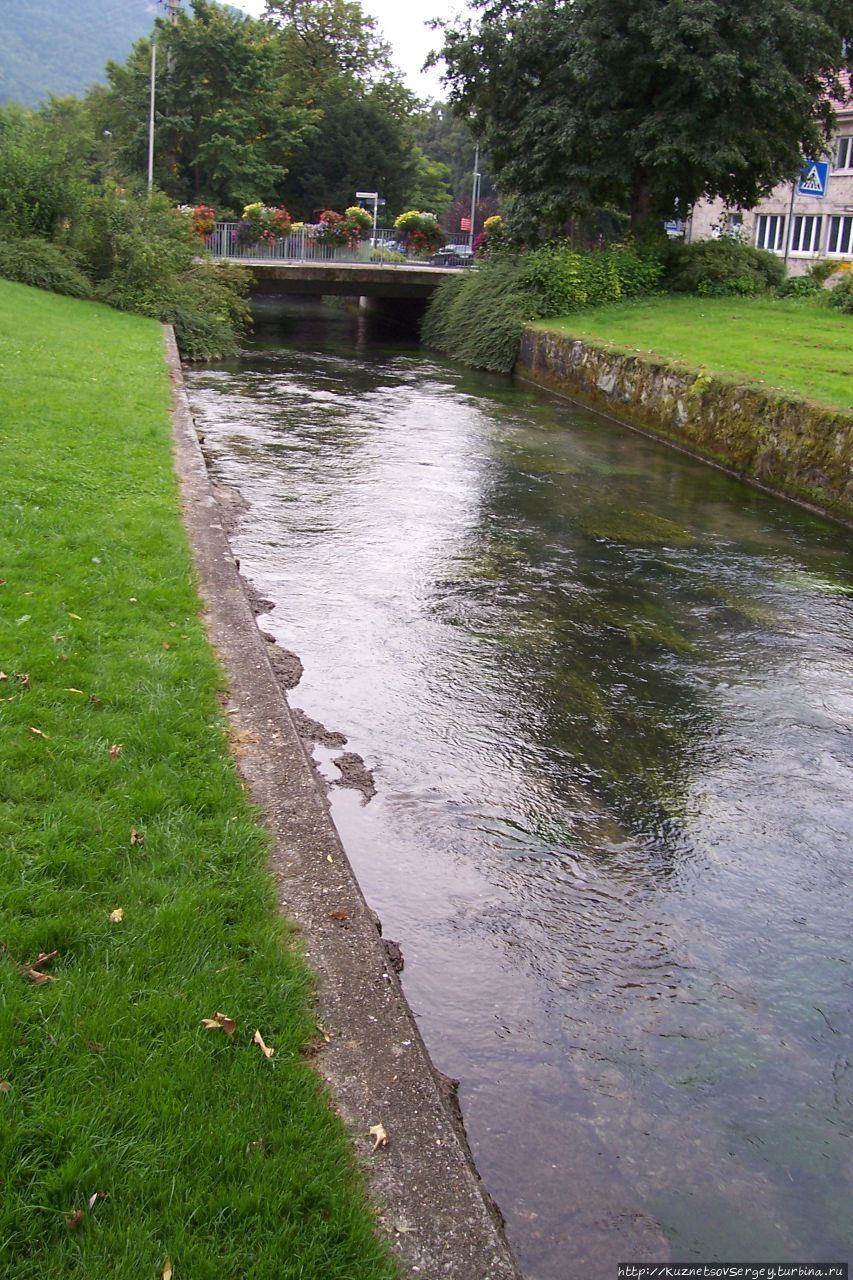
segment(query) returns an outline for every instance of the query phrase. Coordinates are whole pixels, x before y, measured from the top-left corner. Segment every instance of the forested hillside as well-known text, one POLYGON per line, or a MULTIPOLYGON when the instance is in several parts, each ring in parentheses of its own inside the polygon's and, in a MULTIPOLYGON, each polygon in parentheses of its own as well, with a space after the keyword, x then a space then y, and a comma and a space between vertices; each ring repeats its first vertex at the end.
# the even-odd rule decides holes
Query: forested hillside
POLYGON ((16 101, 33 105, 49 95, 81 94, 93 81, 104 79, 104 68, 108 59, 124 61, 136 39, 149 31, 159 6, 152 0, 57 0, 0 0, 0 102, 16 101))

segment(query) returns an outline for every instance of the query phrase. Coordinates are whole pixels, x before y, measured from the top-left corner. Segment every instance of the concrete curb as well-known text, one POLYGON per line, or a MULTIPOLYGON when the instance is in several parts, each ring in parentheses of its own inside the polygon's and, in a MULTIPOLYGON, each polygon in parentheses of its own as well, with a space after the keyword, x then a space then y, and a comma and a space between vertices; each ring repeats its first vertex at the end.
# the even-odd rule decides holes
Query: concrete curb
POLYGON ((435 1280, 521 1280, 495 1211, 472 1164, 461 1126, 451 1111, 381 939, 377 920, 364 900, 295 729, 238 574, 195 431, 172 329, 166 326, 166 353, 172 386, 175 463, 181 486, 183 511, 205 608, 208 633, 227 674, 233 723, 240 736, 239 767, 274 839, 271 867, 283 913, 298 925, 303 951, 316 976, 318 1021, 330 1038, 315 1060, 354 1142, 381 1225, 407 1274, 435 1280), (390 1143, 373 1154, 369 1128, 382 1123, 390 1143))

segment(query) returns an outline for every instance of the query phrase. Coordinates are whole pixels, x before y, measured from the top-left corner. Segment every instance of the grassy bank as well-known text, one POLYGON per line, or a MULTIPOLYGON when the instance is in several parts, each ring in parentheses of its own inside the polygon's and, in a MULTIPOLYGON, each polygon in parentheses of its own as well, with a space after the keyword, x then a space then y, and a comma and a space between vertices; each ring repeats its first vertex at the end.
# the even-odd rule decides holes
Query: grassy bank
POLYGON ((535 327, 553 330, 575 337, 591 339, 615 349, 655 355, 732 380, 769 387, 834 408, 853 409, 853 325, 851 317, 815 303, 778 300, 661 296, 628 303, 614 304, 536 323, 535 327))
POLYGON ((396 1273, 376 1239, 348 1144, 304 1055, 314 1033, 306 969, 288 947, 264 865, 266 847, 229 758, 219 674, 203 633, 170 461, 167 384, 160 326, 150 321, 0 281, 0 379, 3 503, 0 518, 0 871, 4 884, 0 962, 0 1146, 3 1174, 0 1244, 1 1273, 20 1280, 159 1279, 169 1258, 175 1280, 382 1280, 396 1273), (201 1024, 219 1012, 236 1021, 234 1033, 201 1024), (268 1059, 253 1038, 256 1028, 275 1053, 268 1059))

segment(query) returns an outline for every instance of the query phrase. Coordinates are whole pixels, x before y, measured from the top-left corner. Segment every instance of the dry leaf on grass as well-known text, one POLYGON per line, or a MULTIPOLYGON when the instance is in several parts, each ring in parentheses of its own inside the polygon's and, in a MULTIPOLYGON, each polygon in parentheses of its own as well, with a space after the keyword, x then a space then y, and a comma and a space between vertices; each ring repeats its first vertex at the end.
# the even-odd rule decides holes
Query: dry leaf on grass
POLYGON ((116 759, 121 755, 122 751, 122 744, 112 744, 110 748, 109 754, 111 759, 116 759))
POLYGON ((91 1212, 93 1208, 98 1201, 108 1199, 109 1197, 109 1193, 102 1191, 95 1191, 90 1197, 87 1203, 88 1212, 91 1212))
POLYGON ((374 1138, 374 1143, 371 1154, 375 1153, 378 1149, 389 1145, 389 1139, 386 1131, 383 1125, 380 1123, 370 1127, 368 1134, 374 1138))
POLYGON ((275 1052, 274 1048, 267 1046, 259 1030, 256 1030, 253 1038, 253 1042, 258 1045, 264 1055, 267 1059, 271 1059, 275 1052))
POLYGON ((65 1217, 65 1223, 69 1230, 75 1230, 82 1222, 85 1216, 83 1209, 77 1208, 65 1217))
POLYGON ((85 697, 85 693, 83 690, 72 687, 65 687, 64 691, 74 694, 84 695, 85 697))
POLYGON ((41 972, 42 967, 51 961, 58 955, 58 951, 55 950, 49 953, 39 953, 38 957, 30 964, 18 964, 19 972, 35 984, 42 984, 58 980, 51 975, 41 972))
POLYGON ((145 840, 145 835, 134 828, 131 830, 129 842, 131 846, 140 846, 144 844, 145 840))
POLYGON ((48 736, 42 731, 38 728, 30 725, 30 732, 37 736, 38 736, 47 740, 48 736))
POLYGON ((233 1035, 236 1028, 236 1023, 234 1020, 220 1012, 216 1012, 212 1018, 206 1018, 201 1020, 203 1026, 208 1029, 221 1029, 229 1036, 233 1035))
POLYGON ((11 1086, 9 1082, 5 1080, 0 1080, 0 1093, 9 1093, 11 1089, 11 1086))
POLYGON ((6 672, 0 671, 0 681, 4 681, 8 679, 8 676, 6 672))
POLYGON ((171 1258, 167 1256, 164 1263, 162 1275, 162 1280, 172 1280, 173 1272, 171 1258))
POLYGON ((109 918, 110 922, 115 923, 121 923, 123 920, 123 908, 117 908, 111 912, 109 918))
POLYGON ((81 616, 69 611, 68 616, 73 619, 78 620, 82 620, 81 616))
POLYGON ((28 688, 30 685, 30 677, 28 673, 23 673, 23 672, 16 675, 17 680, 24 688, 28 688))

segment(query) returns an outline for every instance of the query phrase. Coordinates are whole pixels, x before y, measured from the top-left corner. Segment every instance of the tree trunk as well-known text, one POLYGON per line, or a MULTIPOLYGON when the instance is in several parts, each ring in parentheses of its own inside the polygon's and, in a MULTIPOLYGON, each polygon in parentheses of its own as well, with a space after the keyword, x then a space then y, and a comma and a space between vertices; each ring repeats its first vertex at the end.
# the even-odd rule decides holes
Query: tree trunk
POLYGON ((632 235, 638 236, 644 231, 648 224, 651 216, 651 203, 650 190, 646 174, 641 170, 636 170, 633 176, 632 187, 630 197, 630 228, 632 235))

